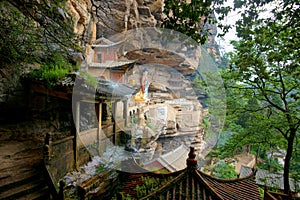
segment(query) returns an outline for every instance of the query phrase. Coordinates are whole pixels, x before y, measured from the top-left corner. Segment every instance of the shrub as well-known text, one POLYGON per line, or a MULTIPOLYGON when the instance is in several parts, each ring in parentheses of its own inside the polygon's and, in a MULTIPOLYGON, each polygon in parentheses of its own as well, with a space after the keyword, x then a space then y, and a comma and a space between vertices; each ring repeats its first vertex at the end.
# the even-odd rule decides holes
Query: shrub
POLYGON ((44 80, 48 86, 53 86, 57 84, 57 82, 63 78, 73 70, 73 66, 69 63, 67 59, 66 59, 61 55, 55 54, 52 59, 42 64, 39 68, 32 71, 29 74, 30 77, 36 79, 40 80, 44 80))

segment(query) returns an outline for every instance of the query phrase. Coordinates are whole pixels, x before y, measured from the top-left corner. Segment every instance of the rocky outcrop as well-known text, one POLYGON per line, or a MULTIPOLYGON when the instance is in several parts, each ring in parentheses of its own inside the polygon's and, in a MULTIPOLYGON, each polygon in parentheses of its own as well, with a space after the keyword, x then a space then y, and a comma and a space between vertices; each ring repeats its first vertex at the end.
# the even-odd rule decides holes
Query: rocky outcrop
POLYGON ((94 2, 92 8, 98 20, 98 37, 105 34, 105 36, 118 33, 135 28, 144 27, 151 27, 155 26, 160 23, 162 12, 163 0, 123 0, 121 1, 108 0, 102 1, 94 2))
POLYGON ((96 20, 95 20, 93 15, 89 12, 91 6, 89 2, 91 1, 87 0, 84 0, 80 1, 74 0, 68 0, 66 3, 65 8, 70 16, 71 16, 74 26, 74 32, 79 36, 83 36, 83 40, 88 44, 92 44, 95 41, 96 37, 96 20))

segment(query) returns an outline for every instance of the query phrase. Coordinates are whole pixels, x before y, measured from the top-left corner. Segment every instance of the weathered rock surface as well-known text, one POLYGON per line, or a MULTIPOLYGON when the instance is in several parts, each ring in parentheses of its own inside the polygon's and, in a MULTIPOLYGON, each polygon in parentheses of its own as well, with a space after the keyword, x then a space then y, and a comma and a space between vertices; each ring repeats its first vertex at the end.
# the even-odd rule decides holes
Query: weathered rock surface
POLYGON ((153 1, 149 0, 124 0, 120 1, 108 0, 104 2, 104 1, 95 2, 95 6, 92 7, 94 12, 97 16, 98 22, 98 36, 102 34, 109 35, 122 32, 134 28, 147 27, 151 27, 155 26, 161 18, 163 2, 162 0, 157 0, 153 1), (97 6, 103 8, 102 10, 96 10, 97 6))

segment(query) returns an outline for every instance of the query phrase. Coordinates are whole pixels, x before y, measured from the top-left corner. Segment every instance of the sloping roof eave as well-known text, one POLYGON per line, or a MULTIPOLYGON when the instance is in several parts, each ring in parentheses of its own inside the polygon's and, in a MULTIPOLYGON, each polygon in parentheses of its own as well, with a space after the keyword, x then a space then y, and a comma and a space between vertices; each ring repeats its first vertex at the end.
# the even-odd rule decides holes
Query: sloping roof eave
POLYGON ((256 171, 253 171, 251 174, 246 177, 242 178, 228 179, 221 179, 214 177, 213 177, 202 172, 198 172, 203 180, 204 180, 207 186, 208 186, 216 193, 224 199, 228 199, 229 198, 233 200, 243 199, 256 200, 260 200, 260 196, 259 192, 258 187, 255 182, 255 177, 256 171))

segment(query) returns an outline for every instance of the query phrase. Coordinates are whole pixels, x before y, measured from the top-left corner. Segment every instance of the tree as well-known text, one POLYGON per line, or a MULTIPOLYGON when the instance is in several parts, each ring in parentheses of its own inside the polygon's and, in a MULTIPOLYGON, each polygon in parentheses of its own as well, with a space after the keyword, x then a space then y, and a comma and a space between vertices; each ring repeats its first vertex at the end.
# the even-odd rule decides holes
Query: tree
POLYGON ((299 75, 300 71, 299 63, 299 31, 293 27, 287 26, 286 21, 293 20, 283 15, 281 20, 271 20, 269 19, 252 21, 251 26, 247 26, 246 30, 250 32, 241 31, 241 40, 233 43, 236 50, 231 54, 231 64, 227 76, 227 87, 234 88, 238 96, 248 101, 253 101, 252 107, 247 104, 238 104, 242 107, 234 107, 245 113, 252 119, 247 121, 247 126, 250 126, 254 131, 260 133, 259 138, 264 138, 273 137, 272 141, 278 141, 274 144, 286 149, 284 168, 284 190, 287 194, 290 189, 289 181, 291 161, 293 157, 293 151, 295 143, 295 139, 299 134, 300 118, 299 111, 300 105, 299 101, 300 95, 299 75))
POLYGON ((46 51, 51 51, 66 53, 65 49, 66 50, 79 50, 77 44, 78 42, 74 30, 72 19, 68 14, 65 7, 66 0, 59 0, 41 1, 35 0, 31 1, 21 0, 8 0, 9 4, 17 9, 23 16, 25 18, 29 20, 34 21, 35 25, 32 29, 33 33, 36 34, 39 32, 43 40, 39 41, 47 47, 46 51))
POLYGON ((213 167, 208 167, 204 170, 211 171, 211 175, 218 178, 226 179, 230 179, 237 178, 237 172, 235 170, 234 166, 228 163, 223 160, 221 160, 217 162, 213 167))
POLYGON ((199 0, 193 0, 189 2, 180 0, 164 0, 164 11, 165 17, 163 20, 162 27, 171 29, 175 30, 192 38, 197 42, 201 44, 204 44, 206 40, 210 30, 204 28, 206 23, 212 24, 210 23, 215 23, 214 19, 212 16, 211 1, 199 0))
MULTIPOLYGON (((232 64, 230 70, 227 74, 230 81, 227 83, 227 87, 232 87, 237 91, 236 95, 240 98, 244 98, 245 102, 241 104, 233 105, 235 113, 246 113, 247 119, 244 124, 252 129, 246 128, 242 135, 234 134, 240 138, 250 136, 247 142, 254 143, 269 138, 272 134, 272 145, 282 145, 286 150, 286 155, 284 169, 284 182, 285 194, 289 189, 289 176, 291 160, 295 160, 293 153, 293 148, 295 148, 295 138, 299 136, 299 69, 299 30, 300 26, 299 17, 299 0, 266 0, 268 1, 236 0, 233 1, 233 7, 228 6, 224 6, 224 0, 214 1, 214 9, 218 15, 218 20, 224 19, 230 11, 234 10, 238 12, 241 16, 235 24, 237 35, 241 41, 233 43, 236 49, 232 56, 232 64), (257 108, 247 107, 247 102, 251 99, 257 103, 257 108), (258 131, 257 138, 247 132, 252 130, 258 131)), ((220 28, 227 32, 229 27, 219 24, 220 28)), ((236 120, 240 120, 242 116, 241 114, 236 120)))
POLYGON ((0 33, 0 68, 10 72, 7 78, 11 79, 15 75, 15 79, 31 65, 32 66, 38 64, 56 62, 55 57, 59 54, 66 58, 66 60, 72 60, 73 64, 77 61, 72 58, 75 52, 80 52, 81 49, 77 43, 76 39, 70 19, 62 17, 62 15, 67 15, 65 11, 63 11, 64 2, 62 1, 18 1, 0 1, 0 22, 1 26, 0 33))

